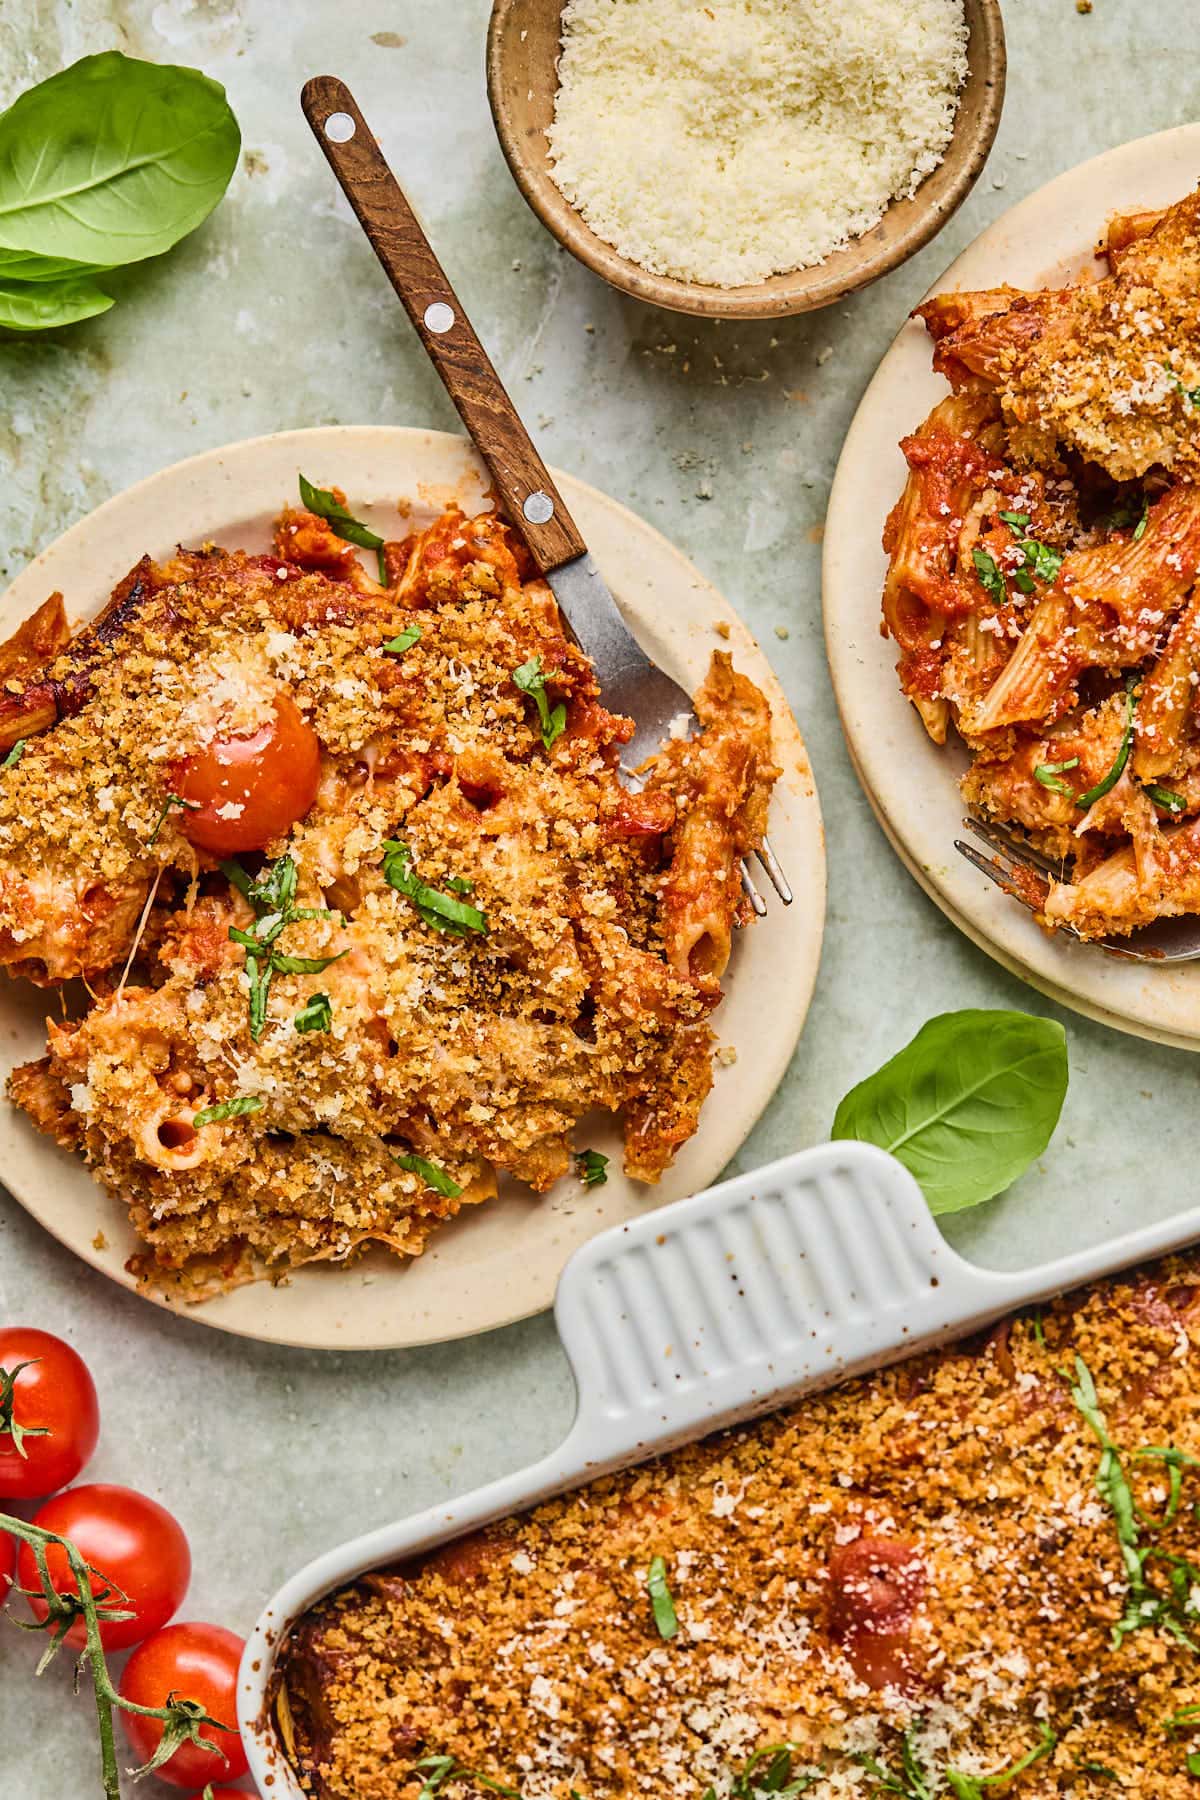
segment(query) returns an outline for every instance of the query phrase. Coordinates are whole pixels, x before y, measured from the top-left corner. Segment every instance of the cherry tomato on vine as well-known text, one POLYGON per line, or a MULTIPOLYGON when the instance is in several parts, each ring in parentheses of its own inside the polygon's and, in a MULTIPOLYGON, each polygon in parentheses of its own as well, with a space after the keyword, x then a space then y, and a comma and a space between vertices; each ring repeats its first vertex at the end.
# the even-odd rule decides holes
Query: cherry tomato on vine
POLYGON ((173 792, 188 805, 176 814, 181 832, 192 844, 223 857, 263 848, 270 840, 284 835, 314 805, 319 777, 320 741, 287 694, 280 692, 274 699, 274 718, 252 734, 215 740, 201 753, 187 758, 172 770, 173 792))
MULTIPOLYGON (((92 1593, 100 1595, 108 1583, 123 1591, 106 1604, 114 1610, 133 1611, 130 1619, 101 1621, 100 1632, 104 1649, 120 1649, 136 1644, 166 1624, 181 1604, 190 1580, 191 1558, 186 1536, 173 1516, 155 1501, 128 1488, 107 1484, 91 1484, 70 1489, 45 1503, 34 1517, 33 1524, 71 1540, 85 1561, 99 1572, 91 1577, 92 1593)), ((61 1592, 79 1592, 65 1552, 56 1544, 47 1547, 47 1561, 54 1587, 61 1592)), ((22 1542, 17 1559, 21 1587, 37 1590, 40 1584, 31 1545, 22 1542)), ((87 1639, 82 1618, 72 1624, 65 1640, 69 1647, 81 1648, 87 1639)), ((45 1619, 49 1608, 41 1599, 29 1602, 36 1618, 45 1619)))
POLYGON ((18 1499, 38 1498, 52 1493, 74 1480, 94 1452, 99 1433, 99 1409, 95 1386, 86 1365, 70 1345, 50 1333, 32 1328, 0 1327, 0 1497, 18 1499))
MULTIPOLYGON (((232 1729, 228 1732, 202 1728, 200 1733, 217 1747, 213 1752, 185 1742, 154 1773, 170 1785, 192 1790, 211 1782, 236 1780, 247 1770, 247 1759, 237 1727, 236 1706, 237 1671, 245 1641, 232 1632, 214 1624, 186 1622, 168 1625, 145 1640, 131 1655, 119 1685, 122 1698, 147 1707, 163 1707, 171 1695, 198 1703, 207 1715, 232 1729)), ((149 1762, 157 1750, 163 1733, 163 1722, 122 1712, 122 1724, 131 1747, 141 1764, 149 1762)))
POLYGON ((17 1549, 17 1542, 6 1533, 0 1532, 0 1605, 5 1604, 16 1573, 17 1549))

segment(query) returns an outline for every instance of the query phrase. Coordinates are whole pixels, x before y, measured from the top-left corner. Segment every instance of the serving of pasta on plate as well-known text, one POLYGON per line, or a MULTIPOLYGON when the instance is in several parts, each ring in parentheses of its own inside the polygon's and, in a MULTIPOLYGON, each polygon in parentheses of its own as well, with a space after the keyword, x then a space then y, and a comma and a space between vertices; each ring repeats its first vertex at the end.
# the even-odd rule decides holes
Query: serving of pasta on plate
POLYGON ((903 443, 908 481, 887 522, 883 630, 899 647, 899 681, 935 744, 955 730, 972 757, 961 788, 973 811, 1021 830, 1059 873, 1022 882, 1018 895, 1045 925, 1089 940, 1127 934, 1161 917, 1200 911, 1200 737, 1196 711, 1200 666, 1200 200, 1199 191, 1167 207, 1112 217, 1102 246, 1107 272, 1057 288, 946 292, 917 309, 934 342, 934 365, 953 390, 903 443))
MULTIPOLYGON (((502 1172, 540 1193, 573 1170, 588 1184, 605 1173, 576 1127, 595 1108, 621 1115, 628 1175, 654 1184, 696 1128, 716 1050, 709 1020, 743 907, 738 861, 762 842, 773 781, 770 708, 758 688, 719 651, 695 697, 699 734, 671 739, 629 785, 618 764, 632 724, 606 710, 590 663, 567 635, 548 586, 534 577, 519 540, 496 514, 446 510, 425 529, 381 546, 377 576, 323 515, 285 507, 267 555, 206 546, 135 566, 94 621, 72 634, 57 593, 1 648, 0 958, 13 976, 62 993, 44 1056, 13 1071, 9 1094, 39 1128, 79 1154, 127 1208, 142 1245, 135 1271, 150 1290, 188 1301, 314 1261, 344 1260, 372 1239, 412 1257, 442 1220, 493 1195, 502 1172)), ((344 511, 340 491, 310 490, 344 511)))

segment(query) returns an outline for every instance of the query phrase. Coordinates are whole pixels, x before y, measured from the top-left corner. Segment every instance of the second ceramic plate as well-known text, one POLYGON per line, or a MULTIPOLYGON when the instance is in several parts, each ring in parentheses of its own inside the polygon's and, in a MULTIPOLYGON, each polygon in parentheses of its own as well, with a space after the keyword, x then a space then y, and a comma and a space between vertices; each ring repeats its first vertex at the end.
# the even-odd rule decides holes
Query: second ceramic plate
MULTIPOLYGON (((824 566, 825 639, 842 722, 856 767, 881 824, 910 871, 951 920, 992 956, 1054 999, 1104 1023, 1182 1048, 1200 1049, 1200 963, 1163 968, 1126 962, 1062 936, 1048 937, 1025 909, 976 872, 953 848, 965 812, 957 784, 968 763, 962 748, 936 748, 897 685, 895 644, 880 637, 880 599, 887 563, 879 540, 887 514, 903 487, 906 469, 898 444, 949 390, 931 368, 931 342, 921 322, 910 319, 885 357, 857 410, 838 465, 826 523, 824 566)), ((951 267, 931 292, 990 288, 1006 283, 1028 288, 1059 284, 1094 267, 1092 251, 1111 213, 1173 203, 1194 188, 1200 166, 1200 126, 1189 125, 1130 143, 1094 159, 1055 180, 1002 216, 951 267)))
MULTIPOLYGON (((386 1348, 436 1341, 499 1326, 547 1307, 569 1253, 599 1230, 710 1185, 740 1146, 783 1075, 802 1028, 817 970, 824 919, 825 864, 819 805, 803 742, 767 661, 723 598, 666 539, 621 506, 568 476, 555 477, 639 639, 653 657, 695 689, 715 648, 724 647, 767 694, 774 717, 776 759, 784 770, 771 808, 771 839, 797 894, 791 909, 772 901, 768 916, 739 938, 714 1026, 737 1058, 719 1069, 700 1127, 658 1189, 646 1189, 615 1172, 604 1187, 586 1191, 572 1178, 542 1198, 505 1184, 497 1200, 449 1223, 423 1256, 407 1263, 376 1249, 348 1268, 310 1267, 279 1286, 259 1282, 190 1310, 187 1316, 234 1333, 312 1347, 386 1348)), ((56 541, 23 572, 0 603, 8 631, 57 587, 75 619, 95 613, 113 585, 145 551, 161 557, 180 542, 267 548, 272 517, 295 495, 298 471, 346 489, 355 512, 381 531, 398 536, 397 504, 411 507, 412 523, 425 523, 452 500, 475 512, 487 506, 483 468, 464 439, 420 430, 338 427, 280 434, 204 454, 160 473, 107 503, 56 541)), ((39 1134, 7 1103, 0 1100, 0 1165, 5 1183, 34 1217, 91 1264, 129 1287, 125 1261, 137 1245, 123 1207, 98 1187, 81 1163, 39 1134)), ((0 986, 0 1074, 44 1052, 47 995, 20 982, 0 986)), ((588 1140, 620 1164, 619 1133, 611 1121, 589 1127, 588 1140)))

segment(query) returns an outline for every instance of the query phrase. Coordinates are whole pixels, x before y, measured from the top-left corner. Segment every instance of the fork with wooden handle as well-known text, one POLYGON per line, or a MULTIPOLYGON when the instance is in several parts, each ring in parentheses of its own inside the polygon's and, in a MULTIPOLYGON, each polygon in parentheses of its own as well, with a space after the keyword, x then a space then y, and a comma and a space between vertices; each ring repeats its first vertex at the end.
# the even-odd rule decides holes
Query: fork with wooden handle
MULTIPOLYGON (((534 562, 551 587, 570 630, 594 664, 608 703, 636 722, 627 755, 635 767, 657 749, 680 720, 695 724, 691 700, 685 690, 646 656, 629 631, 576 526, 348 88, 337 78, 319 75, 304 85, 303 111, 365 233, 490 472, 508 516, 523 537, 534 562)), ((767 840, 757 856, 781 900, 788 905, 794 896, 767 840)), ((767 905, 743 862, 742 882, 755 913, 764 914, 767 905)))

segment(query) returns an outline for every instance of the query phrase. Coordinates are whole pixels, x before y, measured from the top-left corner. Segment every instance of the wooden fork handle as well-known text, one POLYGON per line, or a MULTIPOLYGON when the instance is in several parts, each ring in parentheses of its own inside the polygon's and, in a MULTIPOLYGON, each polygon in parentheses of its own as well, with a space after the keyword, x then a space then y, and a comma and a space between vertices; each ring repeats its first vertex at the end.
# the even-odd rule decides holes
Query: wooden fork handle
POLYGON ((413 212, 347 86, 337 78, 322 75, 309 80, 302 91, 303 112, 379 260, 493 478, 501 503, 523 536, 538 569, 545 575, 586 552, 585 544, 413 212))

